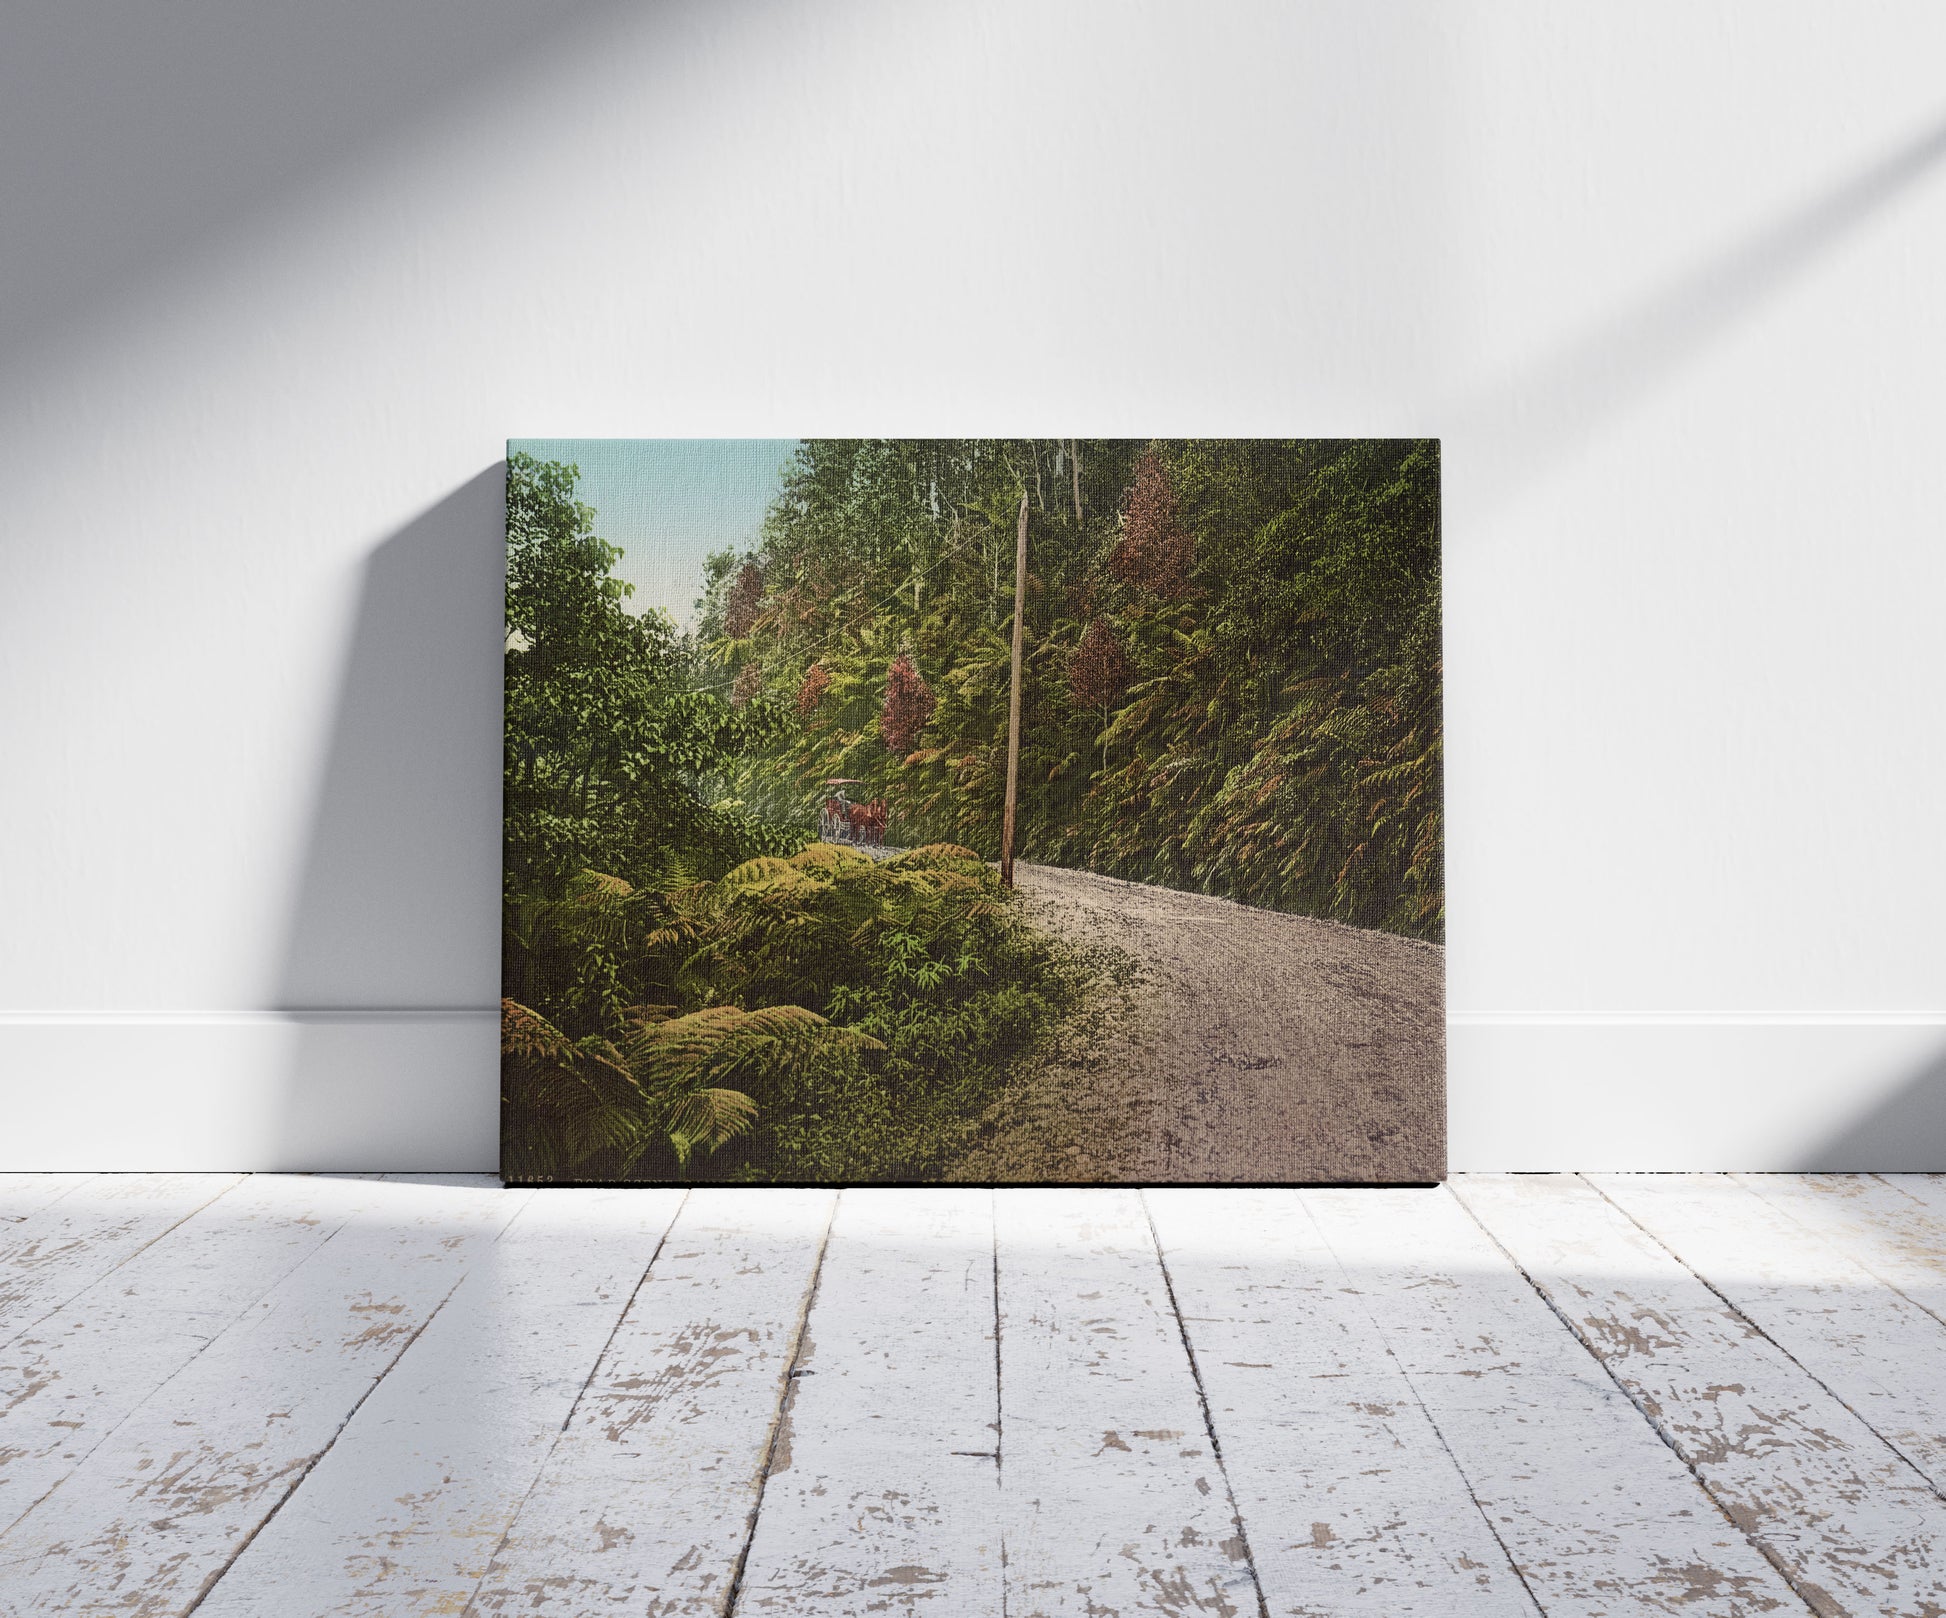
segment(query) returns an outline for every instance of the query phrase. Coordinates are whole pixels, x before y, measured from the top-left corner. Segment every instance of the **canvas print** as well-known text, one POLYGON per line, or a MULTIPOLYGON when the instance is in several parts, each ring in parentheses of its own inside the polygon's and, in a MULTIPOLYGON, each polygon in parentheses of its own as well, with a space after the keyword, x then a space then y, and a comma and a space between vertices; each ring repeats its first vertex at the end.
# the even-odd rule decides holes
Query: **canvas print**
POLYGON ((1439 444, 1429 440, 513 440, 507 455, 502 1173, 521 1183, 1425 1183, 1444 1177, 1444 1008, 1439 444))

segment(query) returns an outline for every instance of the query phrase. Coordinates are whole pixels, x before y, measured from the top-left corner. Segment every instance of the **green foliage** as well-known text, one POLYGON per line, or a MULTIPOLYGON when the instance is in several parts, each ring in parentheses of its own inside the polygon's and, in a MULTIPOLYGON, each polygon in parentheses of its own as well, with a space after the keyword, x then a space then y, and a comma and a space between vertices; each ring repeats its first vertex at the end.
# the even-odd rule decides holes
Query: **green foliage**
POLYGON ((1426 441, 819 440, 802 446, 753 553, 709 557, 693 633, 634 611, 570 466, 509 458, 504 1045, 508 1172, 526 1178, 923 1179, 950 1163, 1001 1086, 1080 1002, 1080 972, 1025 923, 985 862, 997 854, 1005 766, 1016 514, 1024 493, 1030 511, 1018 853, 1023 857, 1435 938, 1443 934, 1438 447, 1426 441), (887 800, 895 858, 806 841, 830 777, 862 781, 853 798, 887 800))
POLYGON ((766 1112, 748 1147, 747 1161, 795 1177, 909 1178, 936 1170, 962 1142, 1011 1065, 1036 1049, 1080 992, 1048 944, 1021 921, 1013 897, 971 850, 950 845, 925 846, 882 861, 841 845, 814 844, 790 858, 757 858, 678 896, 678 916, 655 942, 670 963, 678 1004, 758 1007, 788 1002, 863 1039, 853 1061, 826 1055, 816 1070, 800 1066, 755 1091, 766 1112))
MULTIPOLYGON (((680 639, 663 616, 633 614, 592 510, 574 500, 576 469, 515 455, 509 460, 504 1075, 508 1119, 503 1164, 514 1177, 842 1179, 918 1177, 938 1167, 1017 1058, 1046 1033, 1075 993, 1048 947, 1020 923, 994 877, 967 849, 923 849, 880 864, 854 850, 806 844, 817 793, 776 790, 773 761, 800 745, 799 693, 812 724, 849 726, 857 752, 885 757, 880 718, 898 648, 869 634, 814 681, 765 657, 794 598, 769 593, 763 568, 725 551, 708 561, 696 636, 680 639)), ((930 698, 914 671, 891 705, 895 722, 924 726, 930 698)))
POLYGON ((784 1090, 825 1062, 843 1062, 859 1051, 882 1049, 878 1042, 792 1004, 749 1010, 716 1004, 686 1015, 662 1016, 663 1008, 646 1008, 621 1049, 644 1092, 663 1101, 663 1122, 680 1174, 688 1174, 692 1152, 699 1146, 711 1151, 754 1128, 762 1110, 747 1091, 769 1094, 784 1090))
MULTIPOLYGON (((654 1049, 630 1051, 593 1035, 574 1042, 532 1009, 506 999, 502 1004, 502 1064, 504 1117, 503 1170, 512 1179, 552 1178, 565 1172, 596 1179, 627 1179, 643 1158, 661 1148, 673 1155, 679 1173, 686 1173, 695 1150, 710 1152, 749 1130, 757 1117, 756 1105, 747 1094, 701 1083, 714 1064, 709 1041, 691 1038, 692 1060, 686 1064, 659 1060, 654 1049)), ((742 1065, 749 1066, 755 1043, 735 1029, 714 1029, 719 1044, 744 1047, 742 1065)))
POLYGON ((765 602, 733 649, 740 666, 761 665, 766 689, 797 701, 802 722, 735 765, 738 801, 778 818, 809 822, 823 778, 852 776, 890 804, 889 842, 953 841, 996 856, 1004 775, 1015 510, 1023 490, 1030 502, 1019 855, 1430 938, 1443 936, 1438 444, 1427 441, 820 441, 803 446, 749 566, 764 580, 765 602), (935 704, 916 736, 901 724, 888 736, 877 702, 901 656, 923 669, 935 704))
POLYGON ((512 1173, 625 1179, 635 1174, 798 1180, 916 1178, 938 1170, 962 1142, 1012 1065, 1039 1045, 1081 991, 1047 944, 1023 924, 996 874, 968 850, 941 844, 880 861, 843 846, 814 844, 791 857, 757 856, 716 879, 640 894, 611 877, 582 872, 558 905, 580 925, 585 955, 603 938, 619 992, 660 992, 668 998, 622 1010, 618 1038, 591 1036, 575 1043, 530 1009, 508 1001, 502 1039, 510 1107, 533 1131, 509 1147, 512 1173))
POLYGON ((513 1178, 551 1177, 565 1172, 591 1179, 627 1179, 646 1158, 671 1157, 676 1176, 687 1178, 697 1151, 708 1154, 753 1131, 762 1110, 749 1091, 782 1092, 822 1064, 883 1047, 868 1036, 837 1027, 805 1009, 786 1005, 751 1012, 724 1005, 673 1017, 667 1007, 635 1007, 626 1018, 630 1030, 620 1044, 593 1036, 574 1042, 530 1008, 505 1000, 502 1007, 503 1080, 515 1127, 506 1140, 506 1172, 513 1178))
POLYGON ((656 888, 675 877, 718 872, 756 852, 787 852, 805 842, 803 831, 746 813, 722 792, 723 772, 739 758, 776 741, 794 723, 788 705, 756 696, 738 708, 695 685, 687 657, 666 617, 628 612, 629 586, 610 572, 620 552, 594 534, 594 510, 574 500, 575 468, 516 455, 508 462, 508 550, 505 708, 504 993, 523 1004, 549 1008, 575 1026, 601 1026, 627 1003, 618 956, 636 887, 656 888), (599 901, 575 885, 595 870, 620 888, 599 901))

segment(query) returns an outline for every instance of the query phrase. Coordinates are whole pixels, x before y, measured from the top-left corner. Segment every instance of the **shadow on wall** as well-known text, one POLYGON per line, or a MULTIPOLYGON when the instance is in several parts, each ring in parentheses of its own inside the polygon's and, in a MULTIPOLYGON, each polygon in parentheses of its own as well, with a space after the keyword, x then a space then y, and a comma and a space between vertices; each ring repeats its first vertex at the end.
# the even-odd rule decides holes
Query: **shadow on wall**
POLYGON ((281 1166, 316 1168, 485 1170, 497 1162, 497 1005, 499 966, 500 773, 504 557, 504 466, 496 465, 469 480, 378 547, 367 562, 278 981, 278 1004, 295 1024, 273 1151, 281 1166))
POLYGON ((1801 1172, 1939 1172, 1946 1163, 1946 1045, 1942 1045, 1915 1067, 1878 1106, 1839 1129, 1789 1166, 1801 1172))
POLYGON ((1685 368, 1894 204, 1904 199, 1946 161, 1946 117, 1929 123, 1901 146, 1828 187, 1743 240, 1592 326, 1584 333, 1475 399, 1458 401, 1450 413, 1449 442, 1464 443, 1478 452, 1468 491, 1470 511, 1491 511, 1597 435, 1609 422, 1685 368))
POLYGON ((624 11, 616 0, 568 0, 548 6, 505 0, 400 6, 389 0, 337 0, 323 6, 265 6, 257 0, 183 0, 167 6, 104 4, 99 0, 26 0, 7 8, 8 49, 0 54, 0 148, 22 158, 0 170, 0 213, 9 224, 4 252, 7 295, 0 317, 0 367, 15 362, 29 346, 51 347, 101 307, 219 248, 238 226, 351 165, 378 165, 397 138, 436 122, 451 100, 553 55, 585 24, 624 11))

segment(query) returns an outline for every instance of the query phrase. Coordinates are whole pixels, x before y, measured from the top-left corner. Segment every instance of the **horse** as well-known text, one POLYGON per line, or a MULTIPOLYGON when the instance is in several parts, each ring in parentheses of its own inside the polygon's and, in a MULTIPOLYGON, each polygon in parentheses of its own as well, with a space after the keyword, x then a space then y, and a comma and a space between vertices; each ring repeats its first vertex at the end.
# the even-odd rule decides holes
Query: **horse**
POLYGON ((882 798, 863 805, 850 805, 848 820, 849 840, 862 846, 883 847, 888 808, 882 798))

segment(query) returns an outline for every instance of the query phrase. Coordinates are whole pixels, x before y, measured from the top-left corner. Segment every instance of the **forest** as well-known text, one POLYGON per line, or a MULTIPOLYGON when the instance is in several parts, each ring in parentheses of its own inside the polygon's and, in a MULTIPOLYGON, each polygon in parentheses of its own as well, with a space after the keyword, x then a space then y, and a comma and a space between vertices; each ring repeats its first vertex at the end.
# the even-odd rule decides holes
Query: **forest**
POLYGON ((1005 780, 1017 521, 1027 521, 1017 857, 1438 941, 1443 935, 1438 444, 1434 441, 1042 440, 812 440, 799 447, 753 547, 710 557, 691 629, 633 609, 571 465, 509 457, 504 1069, 510 1178, 918 1179, 936 1175, 979 1127, 982 1114, 1086 995, 1089 967, 1037 932, 996 873, 1005 780), (814 838, 831 779, 886 808, 881 855, 814 838))

